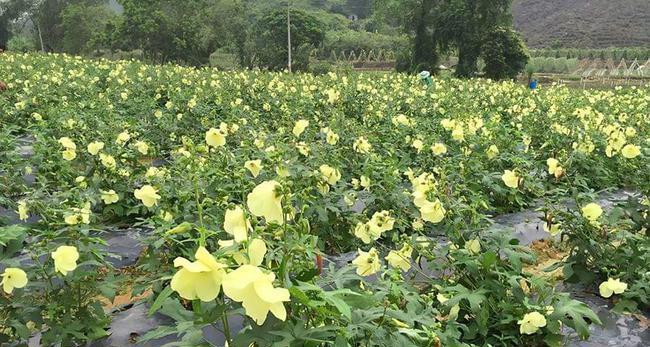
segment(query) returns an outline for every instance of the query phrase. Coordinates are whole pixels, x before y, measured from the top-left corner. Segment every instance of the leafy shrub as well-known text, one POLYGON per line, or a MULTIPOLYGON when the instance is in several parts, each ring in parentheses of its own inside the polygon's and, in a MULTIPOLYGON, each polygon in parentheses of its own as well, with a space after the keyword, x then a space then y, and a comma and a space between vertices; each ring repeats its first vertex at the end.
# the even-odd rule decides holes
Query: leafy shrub
POLYGON ((216 51, 210 55, 210 65, 221 70, 233 70, 239 68, 239 64, 236 54, 228 53, 224 51, 216 51))
POLYGON ((18 52, 23 52, 23 53, 37 50, 36 49, 36 45, 33 39, 27 36, 21 35, 15 35, 8 41, 7 46, 8 50, 18 52))

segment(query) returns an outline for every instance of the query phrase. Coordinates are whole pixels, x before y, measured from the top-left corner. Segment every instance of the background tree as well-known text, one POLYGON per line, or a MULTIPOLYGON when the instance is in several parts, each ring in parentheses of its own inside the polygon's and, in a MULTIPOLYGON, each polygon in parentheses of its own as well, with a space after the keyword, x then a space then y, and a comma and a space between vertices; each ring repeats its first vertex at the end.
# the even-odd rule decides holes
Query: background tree
POLYGON ((187 0, 183 1, 167 0, 119 0, 123 8, 122 21, 117 29, 117 33, 113 47, 128 50, 139 49, 145 52, 146 57, 154 61, 161 62, 174 61, 200 65, 207 62, 213 47, 202 40, 204 20, 203 9, 207 7, 209 0, 187 0))
POLYGON ((434 36, 439 38, 439 43, 444 50, 454 49, 458 57, 458 63, 456 67, 456 76, 461 77, 472 77, 478 72, 478 62, 486 35, 499 26, 512 27, 511 0, 441 0, 440 4, 436 11, 437 17, 434 21, 435 31, 434 36))
POLYGON ((97 3, 85 3, 68 4, 61 13, 63 34, 62 50, 68 53, 75 54, 87 53, 92 49, 96 42, 102 42, 101 36, 106 29, 107 24, 115 19, 116 14, 103 4, 97 3))
MULTIPOLYGON (((273 70, 284 70, 287 66, 287 58, 288 54, 287 41, 287 11, 283 9, 277 9, 268 14, 260 19, 257 26, 256 47, 258 54, 257 60, 260 66, 273 70)), ((324 24, 314 16, 303 11, 291 9, 291 29, 293 65, 294 70, 299 71, 306 71, 309 65, 309 58, 311 50, 320 45, 325 37, 324 24)))
POLYGON ((439 5, 439 0, 376 0, 375 3, 374 21, 402 27, 404 31, 411 39, 411 48, 407 51, 401 53, 398 62, 398 70, 416 72, 416 71, 427 70, 434 72, 438 70, 439 56, 437 48, 438 43, 435 33, 436 18, 435 13, 439 5))
POLYGON ((485 63, 484 73, 486 77, 494 79, 515 79, 519 73, 524 70, 529 60, 529 56, 523 43, 518 34, 509 28, 498 27, 486 34, 482 49, 482 58, 485 63))
POLYGON ((0 0, 0 49, 6 49, 8 42, 11 38, 10 24, 15 21, 23 17, 25 17, 28 10, 32 5, 32 1, 22 0, 0 0))

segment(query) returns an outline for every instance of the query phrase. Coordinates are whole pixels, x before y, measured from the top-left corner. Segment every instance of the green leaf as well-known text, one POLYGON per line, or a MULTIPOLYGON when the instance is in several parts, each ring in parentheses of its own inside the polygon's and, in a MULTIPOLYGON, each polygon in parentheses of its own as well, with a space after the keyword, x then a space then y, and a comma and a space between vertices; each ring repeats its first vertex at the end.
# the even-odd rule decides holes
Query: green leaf
POLYGON ((338 297, 337 298, 337 294, 332 294, 328 292, 324 292, 323 296, 325 300, 326 301, 330 304, 336 307, 339 312, 349 320, 351 320, 351 310, 349 306, 345 301, 338 297))
POLYGON ((344 336, 338 335, 334 343, 334 347, 349 347, 349 345, 344 336))
POLYGON ((486 300, 486 296, 487 290, 481 289, 472 292, 462 286, 458 285, 453 287, 448 288, 449 291, 455 291, 459 293, 455 295, 446 302, 446 305, 451 306, 458 304, 463 300, 467 300, 473 313, 478 313, 480 309, 482 303, 486 300))
POLYGON ((589 336, 589 324, 594 323, 601 325, 602 323, 596 314, 585 304, 579 301, 571 299, 566 295, 561 297, 560 301, 555 306, 555 310, 549 319, 557 319, 562 321, 566 325, 574 329, 582 339, 587 339, 589 336), (590 322, 586 322, 588 318, 590 322))
POLYGON ((495 252, 490 250, 484 253, 481 258, 481 262, 484 268, 488 268, 492 266, 496 261, 497 260, 497 256, 495 252))
POLYGON ((560 347, 564 346, 564 336, 560 334, 547 334, 544 338, 544 342, 550 347, 560 347))
POLYGON ((142 338, 138 339, 138 342, 141 343, 152 340, 164 338, 165 337, 179 332, 177 330, 175 327, 167 326, 161 326, 163 327, 159 327, 154 330, 147 332, 142 338))
POLYGON ((173 293, 173 289, 169 286, 166 286, 163 290, 158 296, 155 300, 148 312, 148 316, 151 317, 157 310, 161 308, 166 299, 173 293))

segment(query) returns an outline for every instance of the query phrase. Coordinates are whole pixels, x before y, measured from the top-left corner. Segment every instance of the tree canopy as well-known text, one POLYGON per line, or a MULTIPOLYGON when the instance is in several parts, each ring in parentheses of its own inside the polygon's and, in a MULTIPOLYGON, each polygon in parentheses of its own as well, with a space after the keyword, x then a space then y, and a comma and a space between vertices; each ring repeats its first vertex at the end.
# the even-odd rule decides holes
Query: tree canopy
POLYGON ((153 62, 174 62, 201 66, 207 64, 213 53, 231 54, 241 67, 280 70, 287 67, 287 8, 291 12, 292 52, 295 70, 307 70, 311 56, 338 49, 352 51, 388 49, 399 52, 398 69, 412 71, 437 71, 440 56, 452 54, 458 57, 455 73, 460 77, 477 76, 479 58, 486 63, 485 75, 495 78, 508 78, 521 71, 527 60, 526 50, 512 29, 511 0, 346 0, 185 0, 117 0, 119 12, 105 0, 0 0, 0 47, 4 47, 11 36, 12 26, 19 22, 32 28, 33 45, 45 51, 100 55, 104 52, 140 52, 139 56, 153 62))

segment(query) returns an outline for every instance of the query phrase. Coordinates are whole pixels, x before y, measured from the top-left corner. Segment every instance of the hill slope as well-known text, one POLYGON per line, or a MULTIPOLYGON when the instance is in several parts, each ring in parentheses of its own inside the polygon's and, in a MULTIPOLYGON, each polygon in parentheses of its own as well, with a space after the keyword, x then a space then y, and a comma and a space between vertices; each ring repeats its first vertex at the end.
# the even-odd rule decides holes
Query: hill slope
POLYGON ((522 33, 529 47, 538 48, 556 46, 560 47, 593 48, 645 46, 650 46, 650 0, 514 0, 513 9, 516 29, 522 33))

